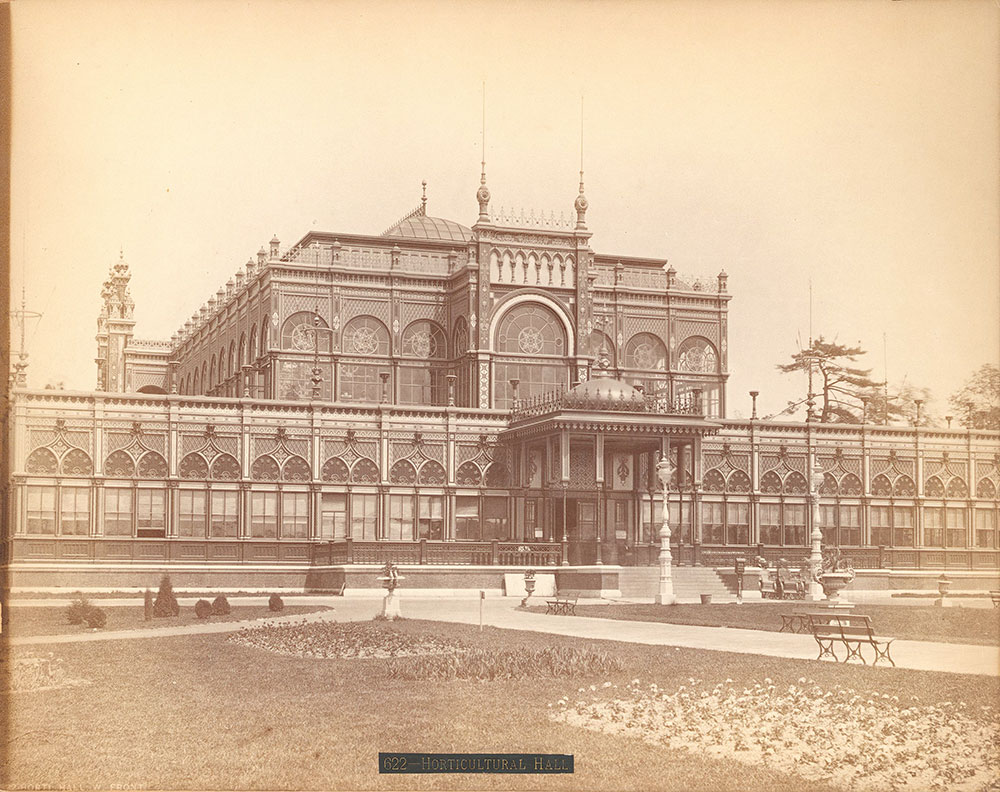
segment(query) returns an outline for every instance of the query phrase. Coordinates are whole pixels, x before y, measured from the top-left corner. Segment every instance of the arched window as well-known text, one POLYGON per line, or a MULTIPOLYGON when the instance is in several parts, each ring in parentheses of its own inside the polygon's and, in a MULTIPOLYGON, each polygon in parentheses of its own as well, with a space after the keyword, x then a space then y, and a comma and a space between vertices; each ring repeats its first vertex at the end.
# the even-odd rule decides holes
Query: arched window
POLYGON ((399 366, 399 401, 404 404, 444 405, 447 399, 445 380, 447 370, 443 362, 447 355, 447 346, 445 334, 437 324, 426 320, 418 320, 408 325, 402 335, 402 355, 407 361, 399 366))
POLYGON ((389 332, 383 323, 373 316, 363 315, 350 320, 345 327, 342 335, 343 353, 367 356, 389 356, 389 332))
POLYGON ((238 370, 242 370, 242 367, 247 363, 247 338, 246 333, 242 333, 239 342, 236 365, 238 370))
POLYGON ((624 379, 634 386, 641 386, 646 393, 652 395, 657 394, 666 395, 667 381, 667 347, 660 338, 651 333, 642 332, 632 336, 626 344, 624 352, 624 379))
POLYGON ((269 345, 268 318, 266 318, 262 321, 259 342, 260 355, 263 356, 269 349, 269 345))
POLYGON ((539 304, 528 304, 513 308, 503 317, 497 330, 496 351, 501 354, 508 353, 530 355, 563 356, 566 351, 566 339, 561 322, 551 309, 539 304))
POLYGON ((200 378, 198 370, 195 370, 193 377, 193 382, 190 391, 191 395, 200 395, 200 378))
POLYGON ((212 356, 209 368, 209 378, 208 376, 206 391, 210 393, 216 382, 216 357, 212 356))
POLYGON ((236 341, 231 341, 229 349, 227 379, 232 377, 237 372, 236 353, 236 341))
POLYGON ((258 333, 257 328, 255 325, 251 330, 249 345, 249 353, 248 362, 251 363, 255 362, 258 356, 258 333))
POLYGON ((292 315, 283 324, 281 334, 281 345, 282 349, 304 352, 315 352, 318 347, 319 352, 329 353, 331 348, 330 332, 316 332, 316 328, 328 329, 327 323, 316 314, 310 311, 303 311, 292 315))
POLYGON ((703 337, 694 336, 686 339, 682 342, 677 352, 677 369, 686 372, 713 374, 719 372, 719 362, 717 353, 713 344, 703 337))
POLYGON ((518 398, 530 398, 554 391, 565 389, 568 383, 569 369, 566 358, 568 344, 562 321, 552 310, 538 303, 528 303, 514 307, 502 317, 497 328, 494 343, 497 359, 494 365, 493 396, 495 408, 511 407, 513 395, 509 380, 519 379, 518 398))
POLYGON ((667 350, 665 345, 661 339, 651 333, 638 333, 630 338, 625 348, 625 368, 643 371, 666 371, 667 350))
POLYGON ((347 323, 342 334, 342 342, 345 359, 339 364, 338 395, 342 401, 380 402, 382 389, 380 374, 389 372, 387 361, 372 362, 372 358, 387 358, 389 354, 389 333, 384 324, 374 317, 365 315, 354 318, 347 323))
POLYGON ((464 317, 459 317, 455 324, 453 331, 453 342, 452 347, 453 357, 457 359, 457 364, 454 372, 457 376, 456 385, 456 406, 469 406, 470 388, 471 379, 470 374, 471 364, 464 359, 469 349, 470 341, 468 323, 464 317))

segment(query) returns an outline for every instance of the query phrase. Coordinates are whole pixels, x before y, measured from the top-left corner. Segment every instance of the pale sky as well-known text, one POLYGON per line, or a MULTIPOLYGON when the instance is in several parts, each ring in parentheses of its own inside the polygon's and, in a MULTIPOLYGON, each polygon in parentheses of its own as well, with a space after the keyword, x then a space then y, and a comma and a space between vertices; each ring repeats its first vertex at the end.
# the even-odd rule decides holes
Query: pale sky
POLYGON ((801 379, 775 371, 809 332, 808 283, 813 281, 813 332, 869 348, 867 362, 881 379, 885 332, 889 379, 932 388, 940 416, 949 395, 982 363, 1000 361, 1000 5, 996 2, 511 2, 87 2, 31 0, 14 4, 12 271, 15 300, 25 277, 29 308, 45 314, 28 332, 31 387, 62 381, 68 389, 93 389, 100 288, 121 245, 131 266, 137 337, 166 339, 274 234, 288 247, 309 230, 379 234, 419 202, 421 180, 428 180, 428 213, 472 225, 478 213, 482 81, 487 81, 486 161, 494 210, 500 206, 570 213, 577 190, 580 150, 580 96, 584 96, 587 219, 596 252, 666 257, 680 273, 731 275, 729 416, 749 414, 748 390, 759 389, 761 414, 774 413, 800 394, 801 379))

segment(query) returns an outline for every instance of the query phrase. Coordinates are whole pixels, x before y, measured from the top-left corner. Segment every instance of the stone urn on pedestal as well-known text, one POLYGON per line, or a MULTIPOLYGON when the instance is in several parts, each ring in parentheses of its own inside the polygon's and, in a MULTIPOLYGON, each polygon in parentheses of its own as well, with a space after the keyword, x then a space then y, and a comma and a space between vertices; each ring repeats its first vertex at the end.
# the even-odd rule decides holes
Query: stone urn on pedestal
POLYGON ((390 562, 386 562, 381 574, 377 579, 381 582, 387 593, 384 598, 381 617, 390 620, 401 618, 399 599, 395 592, 400 580, 405 579, 399 574, 397 566, 390 562))
POLYGON ((943 607, 947 606, 946 596, 952 584, 952 582, 946 575, 942 573, 937 580, 937 585, 939 594, 939 598, 935 600, 934 605, 939 607, 943 607))
POLYGON ((520 606, 523 608, 527 606, 528 600, 533 593, 536 586, 535 571, 532 569, 527 569, 524 574, 524 582, 526 595, 522 600, 520 606))
POLYGON ((837 607, 842 606, 851 607, 841 596, 840 592, 855 579, 856 573, 849 561, 841 558, 838 551, 824 557, 820 574, 814 574, 814 580, 819 583, 823 590, 825 597, 824 603, 829 607, 837 607))

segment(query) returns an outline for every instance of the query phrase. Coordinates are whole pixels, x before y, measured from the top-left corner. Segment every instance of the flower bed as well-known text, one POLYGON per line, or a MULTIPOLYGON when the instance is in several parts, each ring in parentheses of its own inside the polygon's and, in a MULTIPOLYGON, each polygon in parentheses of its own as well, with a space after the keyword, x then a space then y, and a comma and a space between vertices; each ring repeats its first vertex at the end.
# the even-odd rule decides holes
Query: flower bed
POLYGON ((607 653, 573 648, 546 648, 534 650, 526 647, 514 647, 510 649, 475 648, 441 655, 400 660, 390 667, 389 674, 391 678, 414 680, 439 679, 474 679, 483 681, 512 680, 540 677, 561 677, 592 676, 621 670, 624 666, 620 659, 607 653))
MULTIPOLYGON (((1000 788, 1000 730, 993 707, 972 708, 962 703, 945 702, 935 706, 924 706, 914 697, 908 704, 889 694, 866 696, 839 687, 825 691, 806 678, 779 691, 769 678, 750 687, 733 686, 731 679, 710 689, 694 678, 673 693, 633 680, 622 693, 615 685, 591 686, 589 700, 580 697, 573 703, 568 696, 551 706, 554 720, 594 730, 622 735, 699 754, 765 766, 844 789, 889 790, 896 792, 939 789, 959 792, 1000 788)), ((581 687, 577 693, 587 695, 588 689, 581 687)))
POLYGON ((228 641, 289 656, 324 658, 377 658, 391 661, 383 667, 388 678, 410 680, 438 680, 471 679, 486 681, 519 679, 537 677, 566 677, 602 674, 622 670, 622 661, 608 653, 570 647, 515 647, 476 646, 459 639, 446 639, 434 634, 400 629, 382 622, 313 622, 287 625, 264 625, 244 629, 230 636, 228 641))
POLYGON ((45 690, 75 685, 88 684, 89 680, 67 678, 61 657, 57 658, 51 652, 44 656, 29 655, 13 659, 10 668, 9 686, 11 691, 23 692, 45 690))
POLYGON ((232 642, 285 655, 321 658, 388 658, 435 654, 465 650, 464 645, 428 634, 407 633, 370 622, 313 622, 281 625, 268 624, 243 629, 228 638, 232 642))

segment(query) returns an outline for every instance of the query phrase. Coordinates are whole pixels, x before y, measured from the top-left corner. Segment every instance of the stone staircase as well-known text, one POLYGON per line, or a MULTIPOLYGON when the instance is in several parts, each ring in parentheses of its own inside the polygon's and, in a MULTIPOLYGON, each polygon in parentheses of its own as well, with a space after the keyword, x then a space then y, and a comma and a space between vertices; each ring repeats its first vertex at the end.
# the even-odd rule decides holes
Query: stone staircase
MULTIPOLYGON (((716 597, 725 598, 735 595, 735 591, 728 588, 713 567, 686 567, 672 566, 672 577, 675 596, 681 599, 690 599, 697 600, 701 594, 711 594, 716 597)), ((659 577, 659 567, 623 567, 620 572, 619 587, 623 598, 653 598, 657 592, 659 577)))

